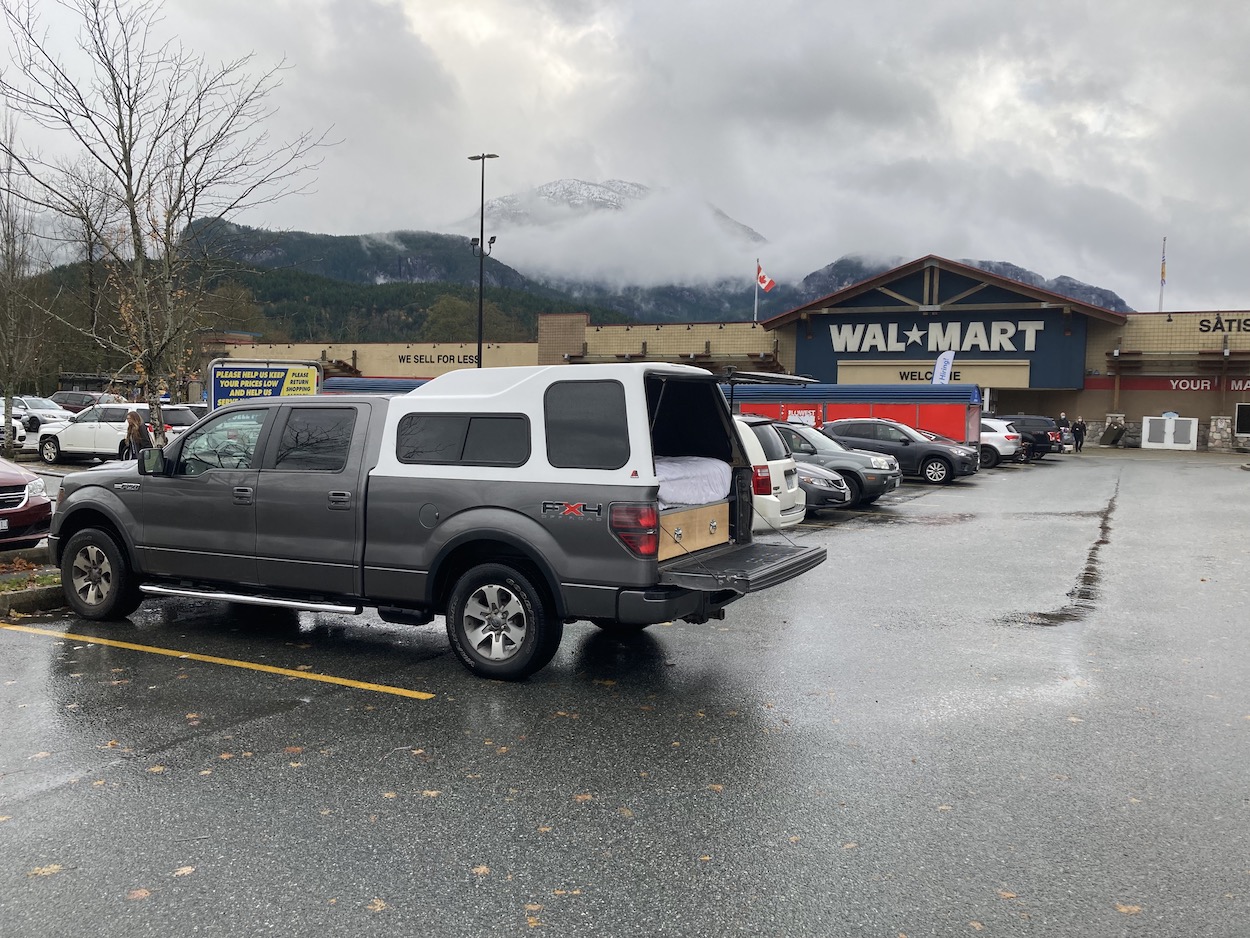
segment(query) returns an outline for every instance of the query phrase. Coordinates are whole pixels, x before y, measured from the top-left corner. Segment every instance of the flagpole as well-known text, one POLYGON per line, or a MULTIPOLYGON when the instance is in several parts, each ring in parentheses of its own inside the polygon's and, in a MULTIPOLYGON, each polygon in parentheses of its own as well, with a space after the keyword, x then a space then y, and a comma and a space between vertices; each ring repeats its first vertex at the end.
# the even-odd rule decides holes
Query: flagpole
POLYGON ((1166 282, 1166 236, 1164 236, 1162 246, 1160 281, 1159 300, 1158 311, 1163 312, 1163 301, 1164 289, 1166 282))
POLYGON ((759 278, 760 263, 757 257, 757 273, 755 277, 754 303, 753 322, 758 322, 758 308, 759 278))

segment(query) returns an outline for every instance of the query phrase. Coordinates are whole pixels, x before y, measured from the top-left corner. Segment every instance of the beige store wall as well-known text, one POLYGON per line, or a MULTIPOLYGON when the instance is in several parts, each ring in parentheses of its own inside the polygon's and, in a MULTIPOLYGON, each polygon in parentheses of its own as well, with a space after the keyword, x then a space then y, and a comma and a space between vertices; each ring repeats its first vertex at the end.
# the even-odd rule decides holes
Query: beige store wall
MULTIPOLYGON (((477 350, 475 343, 366 343, 329 345, 305 343, 285 344, 232 344, 224 346, 228 357, 244 359, 341 361, 353 366, 364 375, 372 377, 431 378, 448 371, 475 366, 477 350)), ((495 367, 538 364, 538 345, 531 343, 485 343, 483 350, 484 367, 495 367)))

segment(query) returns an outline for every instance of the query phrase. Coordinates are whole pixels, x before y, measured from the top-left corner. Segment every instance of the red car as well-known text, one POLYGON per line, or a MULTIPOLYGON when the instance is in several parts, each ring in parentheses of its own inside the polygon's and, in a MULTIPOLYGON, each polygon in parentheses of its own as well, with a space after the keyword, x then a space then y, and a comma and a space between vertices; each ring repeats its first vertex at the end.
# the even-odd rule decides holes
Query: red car
POLYGON ((48 534, 52 512, 52 503, 45 493, 45 484, 41 477, 15 463, 0 458, 0 550, 11 550, 34 547, 48 534))

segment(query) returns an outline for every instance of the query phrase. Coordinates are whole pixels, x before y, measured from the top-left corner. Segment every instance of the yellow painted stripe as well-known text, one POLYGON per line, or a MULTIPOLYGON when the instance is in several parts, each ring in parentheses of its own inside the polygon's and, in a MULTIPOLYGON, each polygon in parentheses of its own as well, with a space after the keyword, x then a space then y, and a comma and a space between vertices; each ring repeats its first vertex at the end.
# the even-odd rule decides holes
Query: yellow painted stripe
POLYGON ((181 659, 253 670, 283 676, 339 685, 364 690, 423 700, 434 699, 434 694, 404 688, 359 681, 328 675, 283 668, 251 662, 187 652, 108 639, 95 636, 41 629, 1 622, 0 628, 8 630, 56 638, 83 641, 118 648, 166 656, 181 659))

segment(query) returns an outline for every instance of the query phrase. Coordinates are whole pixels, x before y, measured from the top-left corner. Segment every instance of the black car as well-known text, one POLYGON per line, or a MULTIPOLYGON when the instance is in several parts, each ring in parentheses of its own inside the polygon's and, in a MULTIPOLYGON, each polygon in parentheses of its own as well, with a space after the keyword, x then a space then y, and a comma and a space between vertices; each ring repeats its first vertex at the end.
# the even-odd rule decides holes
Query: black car
POLYGON ((849 491, 849 501, 845 507, 853 507, 858 504, 869 504, 898 487, 901 475, 897 462, 893 457, 874 452, 863 452, 851 449, 809 425, 778 421, 774 424, 789 445, 798 463, 811 463, 837 472, 842 476, 849 491))
POLYGON ((1011 422, 1021 434, 1027 449, 1027 459, 1040 459, 1051 452, 1058 453, 1063 452, 1064 444, 1061 431, 1054 418, 1038 415, 1000 415, 994 414, 995 418, 1011 422))
POLYGON ((896 457, 903 475, 918 476, 932 483, 948 483, 957 477, 977 473, 979 466, 979 454, 976 449, 956 443, 932 441, 915 429, 904 424, 882 418, 850 418, 832 421, 824 425, 822 432, 849 447, 882 453, 896 457))

